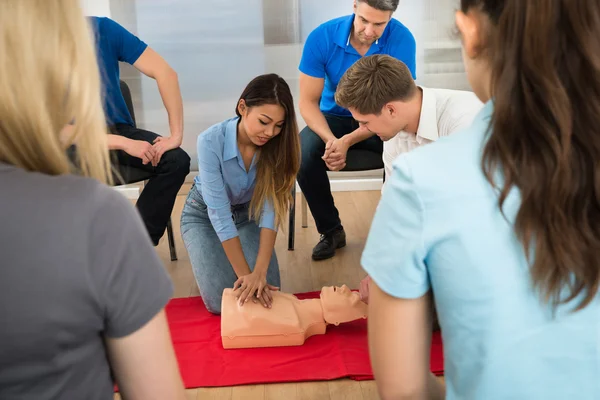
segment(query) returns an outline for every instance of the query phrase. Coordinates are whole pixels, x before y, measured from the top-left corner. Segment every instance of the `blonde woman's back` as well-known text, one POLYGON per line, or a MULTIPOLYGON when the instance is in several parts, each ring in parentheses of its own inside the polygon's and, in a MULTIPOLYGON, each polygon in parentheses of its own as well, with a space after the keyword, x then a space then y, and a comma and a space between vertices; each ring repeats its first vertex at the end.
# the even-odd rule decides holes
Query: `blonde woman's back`
POLYGON ((100 93, 100 81, 90 30, 80 8, 79 0, 2 0, 0 4, 0 207, 0 391, 1 399, 113 399, 113 376, 127 399, 183 399, 185 395, 168 330, 164 308, 172 292, 172 285, 132 204, 104 183, 111 181, 105 124, 100 93), (73 144, 76 150, 72 164, 65 150, 73 144), (74 170, 87 178, 71 175, 74 170))
POLYGON ((172 294, 172 286, 132 205, 119 193, 91 179, 72 176, 51 176, 23 171, 16 167, 0 164, 0 187, 7 188, 0 197, 0 244, 2 259, 0 287, 0 318, 3 327, 0 331, 0 398, 21 399, 69 398, 78 399, 111 399, 113 391, 113 383, 103 336, 118 338, 131 334, 140 328, 162 308, 172 294))

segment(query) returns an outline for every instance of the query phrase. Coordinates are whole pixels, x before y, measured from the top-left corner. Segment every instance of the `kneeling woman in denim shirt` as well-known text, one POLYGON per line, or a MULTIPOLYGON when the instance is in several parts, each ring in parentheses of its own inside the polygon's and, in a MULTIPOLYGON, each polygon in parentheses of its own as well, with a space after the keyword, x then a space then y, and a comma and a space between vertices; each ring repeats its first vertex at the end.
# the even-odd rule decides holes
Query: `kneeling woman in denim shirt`
POLYGON ((259 301, 266 307, 270 307, 272 299, 270 292, 280 285, 279 269, 274 247, 278 226, 284 219, 292 198, 291 194, 299 166, 299 137, 292 96, 288 84, 276 74, 260 75, 252 80, 241 95, 236 107, 237 116, 212 126, 197 137, 199 173, 189 194, 182 214, 181 225, 182 234, 202 298, 208 310, 213 313, 220 313, 223 288, 232 287, 237 290, 241 304, 248 301, 259 301))

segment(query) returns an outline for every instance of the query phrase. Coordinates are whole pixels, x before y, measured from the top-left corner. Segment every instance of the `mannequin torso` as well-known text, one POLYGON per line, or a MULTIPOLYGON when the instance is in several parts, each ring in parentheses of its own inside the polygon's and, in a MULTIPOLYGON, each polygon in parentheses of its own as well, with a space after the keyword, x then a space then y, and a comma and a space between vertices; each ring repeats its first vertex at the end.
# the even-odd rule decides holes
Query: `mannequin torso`
POLYGON ((240 307, 235 294, 232 289, 225 289, 222 296, 221 332, 223 347, 227 349, 267 347, 294 346, 302 345, 308 337, 318 334, 325 334, 328 322, 337 324, 360 318, 366 318, 366 304, 356 301, 358 294, 350 292, 345 286, 337 291, 333 287, 323 288, 320 299, 300 300, 293 295, 276 291, 272 293, 273 297, 272 308, 268 309, 259 303, 249 302, 240 307))

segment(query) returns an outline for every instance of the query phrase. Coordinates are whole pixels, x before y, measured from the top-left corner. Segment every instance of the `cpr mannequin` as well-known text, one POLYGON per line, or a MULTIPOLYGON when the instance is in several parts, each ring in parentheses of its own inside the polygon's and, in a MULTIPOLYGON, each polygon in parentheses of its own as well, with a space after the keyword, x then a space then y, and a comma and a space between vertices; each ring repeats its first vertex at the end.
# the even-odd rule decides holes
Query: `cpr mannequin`
POLYGON ((229 349, 292 346, 302 345, 309 336, 325 334, 327 325, 332 323, 336 325, 362 318, 367 318, 367 304, 361 301, 358 293, 350 291, 344 284, 342 287, 324 287, 321 291, 319 299, 300 300, 293 295, 276 291, 272 292, 273 299, 272 308, 268 309, 261 304, 250 301, 241 306, 232 289, 225 289, 223 293, 221 312, 221 332, 223 347, 229 349))

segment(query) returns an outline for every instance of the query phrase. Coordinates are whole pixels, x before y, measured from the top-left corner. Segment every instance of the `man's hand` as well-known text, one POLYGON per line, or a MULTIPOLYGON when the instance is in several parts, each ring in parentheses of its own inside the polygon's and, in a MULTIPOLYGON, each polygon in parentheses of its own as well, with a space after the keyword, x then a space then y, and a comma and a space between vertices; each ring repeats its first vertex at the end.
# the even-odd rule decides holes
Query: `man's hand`
POLYGON ((361 299, 363 302, 368 304, 369 298, 369 287, 371 279, 370 276, 367 276, 361 280, 360 285, 359 292, 361 299))
POLYGON ((139 140, 128 140, 127 144, 124 146, 123 151, 132 156, 141 159, 143 164, 145 165, 151 162, 154 167, 158 164, 154 162, 156 155, 156 151, 150 143, 145 141, 139 140))
POLYGON ((171 136, 167 138, 162 136, 155 139, 153 146, 155 154, 153 161, 153 165, 158 165, 163 154, 168 151, 180 147, 181 143, 181 139, 178 139, 171 136))
POLYGON ((326 144, 325 152, 322 158, 325 162, 326 166, 332 171, 338 171, 344 168, 346 164, 346 157, 349 146, 348 142, 343 138, 339 139, 335 139, 329 140, 326 144))

